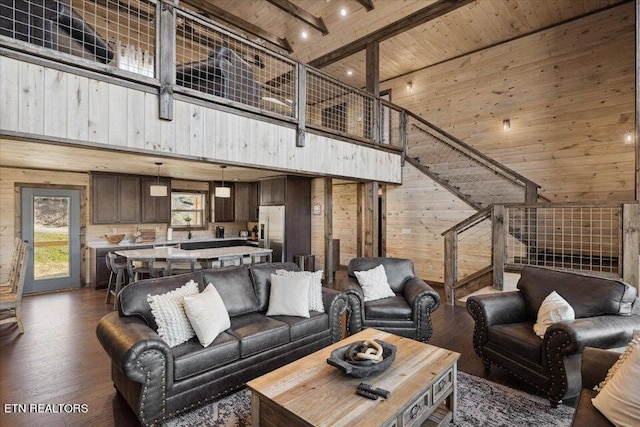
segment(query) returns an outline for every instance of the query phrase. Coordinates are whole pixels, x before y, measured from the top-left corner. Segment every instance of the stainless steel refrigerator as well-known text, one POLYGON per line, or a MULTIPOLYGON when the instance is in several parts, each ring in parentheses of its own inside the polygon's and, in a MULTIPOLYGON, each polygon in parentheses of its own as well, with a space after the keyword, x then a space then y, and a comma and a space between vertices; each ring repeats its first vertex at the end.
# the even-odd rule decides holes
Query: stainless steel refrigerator
POLYGON ((285 247, 285 206, 259 206, 259 213, 258 237, 260 248, 269 248, 273 250, 272 257, 272 262, 283 262, 286 260, 285 247))

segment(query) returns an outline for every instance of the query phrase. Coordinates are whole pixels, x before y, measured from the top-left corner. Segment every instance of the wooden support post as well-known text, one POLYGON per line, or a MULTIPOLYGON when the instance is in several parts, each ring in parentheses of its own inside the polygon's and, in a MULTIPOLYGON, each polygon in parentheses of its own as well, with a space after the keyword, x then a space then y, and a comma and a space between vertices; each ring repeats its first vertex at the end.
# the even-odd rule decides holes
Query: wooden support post
POLYGON ((525 185, 525 198, 524 202, 527 204, 534 204, 538 202, 538 197, 537 190, 538 188, 536 184, 530 181, 527 181, 525 185))
POLYGON ((296 106, 298 123, 297 130, 296 146, 301 147, 305 147, 306 118, 306 67, 298 62, 297 67, 297 102, 296 106))
POLYGON ((407 156, 408 146, 408 135, 407 131, 408 127, 408 116, 406 111, 402 110, 400 114, 400 142, 402 150, 401 165, 404 166, 405 160, 407 156))
MULTIPOLYGON (((526 208, 522 211, 525 216, 523 223, 525 224, 523 239, 521 239, 526 246, 530 262, 533 257, 537 257, 538 250, 537 243, 537 208, 526 208)), ((537 185, 531 181, 527 181, 525 185, 525 204, 537 204, 538 200, 537 185)))
POLYGON ((624 281, 636 287, 640 291, 640 273, 639 250, 640 240, 640 204, 636 203, 634 204, 623 204, 622 223, 622 247, 623 251, 622 258, 622 277, 624 281))
POLYGON ((444 237, 444 287, 445 303, 448 305, 455 305, 455 294, 454 287, 457 281, 457 232, 454 230, 449 230, 444 237))
POLYGON ((334 264, 333 232, 333 193, 332 178, 324 178, 325 192, 324 226, 325 234, 324 232, 325 246, 325 285, 329 285, 333 284, 334 274, 336 267, 334 264))
POLYGON ((506 211, 504 205, 494 205, 492 212, 492 247, 493 269, 493 285, 496 290, 504 290, 504 271, 506 251, 506 236, 505 225, 506 211))
MULTIPOLYGON (((368 43, 366 47, 366 90, 377 98, 380 92, 379 87, 379 43, 375 40, 368 43)), ((365 131, 365 135, 376 142, 380 142, 381 138, 381 134, 380 103, 378 99, 369 99, 366 110, 367 119, 364 125, 369 127, 365 131)))
POLYGON ((381 222, 380 230, 381 228, 380 245, 380 253, 382 257, 386 257, 386 241, 387 243, 386 234, 386 223, 387 201, 387 186, 385 185, 379 186, 382 190, 382 194, 380 199, 381 209, 381 216, 379 219, 381 222))
POLYGON ((175 62, 176 52, 176 12, 173 3, 162 1, 158 3, 159 26, 157 26, 157 51, 156 56, 159 60, 157 66, 157 74, 160 82, 159 97, 159 115, 160 119, 169 120, 173 120, 174 111, 173 104, 173 88, 176 82, 176 66, 175 62))
POLYGON ((364 197, 365 191, 363 183, 357 183, 357 221, 356 219, 357 226, 357 237, 356 235, 357 243, 357 247, 356 252, 357 257, 363 257, 363 240, 364 218, 364 197))
POLYGON ((373 257, 378 256, 378 220, 377 197, 378 182, 372 182, 365 184, 364 205, 364 213, 363 211, 364 221, 363 225, 364 231, 364 246, 363 255, 366 257, 373 257))

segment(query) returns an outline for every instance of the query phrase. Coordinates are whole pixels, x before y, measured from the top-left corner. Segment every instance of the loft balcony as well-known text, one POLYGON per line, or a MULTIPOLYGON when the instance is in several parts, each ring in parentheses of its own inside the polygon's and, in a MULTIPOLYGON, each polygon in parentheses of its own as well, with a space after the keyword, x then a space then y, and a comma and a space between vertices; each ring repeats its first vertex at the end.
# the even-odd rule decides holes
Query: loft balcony
POLYGON ((198 160, 321 176, 400 183, 402 158, 406 139, 404 110, 358 89, 348 86, 321 72, 249 41, 184 8, 165 1, 143 0, 114 1, 108 0, 69 1, 47 0, 16 0, 0 9, 0 96, 1 102, 0 137, 198 160))

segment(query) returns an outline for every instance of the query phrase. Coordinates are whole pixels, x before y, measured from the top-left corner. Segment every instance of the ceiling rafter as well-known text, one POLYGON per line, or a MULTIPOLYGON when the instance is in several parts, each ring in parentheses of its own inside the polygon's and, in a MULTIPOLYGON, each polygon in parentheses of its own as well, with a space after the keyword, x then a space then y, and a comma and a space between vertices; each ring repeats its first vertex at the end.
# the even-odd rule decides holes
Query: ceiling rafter
POLYGON ((194 7, 201 13, 209 18, 214 17, 241 30, 245 31, 282 49, 289 53, 294 52, 288 40, 277 36, 257 26, 234 15, 229 13, 205 0, 182 0, 180 4, 185 4, 194 7))
POLYGON ((355 0, 359 3, 364 7, 367 11, 368 12, 374 9, 375 7, 373 3, 373 0, 355 0))
POLYGON ((475 0, 440 0, 398 21, 392 23, 359 39, 347 44, 336 50, 319 57, 309 62, 309 65, 317 68, 321 68, 346 58, 365 49, 368 43, 375 41, 381 42, 453 11, 468 4, 475 0))
POLYGON ((291 15, 297 19, 309 25, 319 31, 324 35, 328 35, 329 31, 321 17, 317 17, 287 0, 266 0, 270 3, 291 15))

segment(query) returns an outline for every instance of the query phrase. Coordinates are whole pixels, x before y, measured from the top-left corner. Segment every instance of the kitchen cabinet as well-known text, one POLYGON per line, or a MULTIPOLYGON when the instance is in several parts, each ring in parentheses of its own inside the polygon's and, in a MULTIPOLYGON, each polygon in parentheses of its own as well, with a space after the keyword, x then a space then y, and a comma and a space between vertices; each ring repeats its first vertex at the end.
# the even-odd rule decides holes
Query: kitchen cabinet
POLYGON ((141 180, 140 176, 114 174, 92 173, 92 196, 93 224, 139 223, 141 220, 141 180))
POLYGON ((141 203, 142 201, 141 209, 142 223, 170 223, 171 205, 171 200, 170 196, 171 192, 171 180, 168 178, 159 178, 159 184, 168 186, 167 195, 163 197, 151 196, 150 193, 150 187, 158 183, 158 177, 144 176, 141 179, 142 190, 141 203))
POLYGON ((213 222, 235 222, 235 193, 234 184, 225 183, 225 186, 230 187, 231 194, 229 198, 221 198, 215 197, 215 187, 223 185, 218 182, 214 182, 211 187, 210 194, 213 194, 214 216, 213 222))
POLYGON ((260 181, 260 205, 268 206, 279 205, 284 205, 286 200, 285 198, 286 192, 286 176, 271 178, 265 179, 260 181))
POLYGON ((259 218, 258 211, 259 213, 260 197, 260 182, 254 182, 250 183, 249 196, 249 216, 248 221, 253 222, 257 222, 259 218))
POLYGON ((235 221, 258 222, 259 192, 259 185, 256 181, 252 183, 234 183, 235 201, 235 221))

